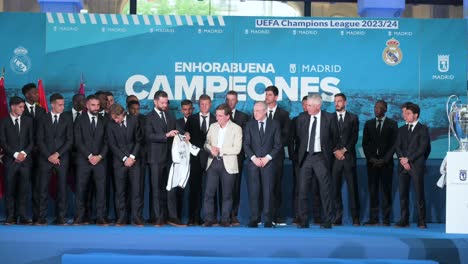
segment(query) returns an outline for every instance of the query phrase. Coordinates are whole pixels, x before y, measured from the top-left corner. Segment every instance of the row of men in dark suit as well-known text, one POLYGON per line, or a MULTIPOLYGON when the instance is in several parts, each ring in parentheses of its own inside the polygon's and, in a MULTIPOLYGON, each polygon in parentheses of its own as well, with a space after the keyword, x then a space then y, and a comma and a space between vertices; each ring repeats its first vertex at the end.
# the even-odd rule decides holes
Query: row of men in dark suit
MULTIPOLYGON (((106 176, 98 175, 107 175, 105 161, 108 150, 105 140, 109 141, 113 153, 112 162, 114 172, 117 224, 122 225, 128 221, 126 199, 131 194, 131 217, 134 224, 142 225, 141 217, 145 163, 149 164, 151 171, 150 222, 160 226, 167 222, 180 227, 180 190, 164 193, 164 183, 170 163, 170 139, 179 133, 185 133, 193 144, 203 149, 209 126, 217 120, 210 114, 211 98, 205 95, 199 97, 200 113, 191 116, 192 104, 189 100, 182 102, 182 111, 187 115, 176 121, 167 111, 167 95, 155 98, 155 109, 145 118, 140 114, 137 119, 125 114, 123 108, 117 104, 111 112, 112 120, 107 133, 103 129, 110 117, 98 114, 108 105, 100 94, 94 98, 89 96, 86 103, 88 119, 80 116, 74 134, 77 151, 82 154, 75 158, 77 175, 86 175, 77 177, 77 194, 75 224, 85 223, 90 199, 88 194, 91 187, 89 183, 92 174, 96 192, 97 224, 108 225, 107 214, 106 176), (143 136, 148 144, 147 151, 139 151, 143 136), (122 134, 115 124, 121 125, 123 121, 128 135, 122 134), (130 179, 128 191, 124 183, 130 179), (136 163, 136 154, 142 157, 136 163), (119 147, 124 142, 133 142, 119 147)), ((333 211, 333 215, 324 214, 324 226, 341 224, 342 211, 341 190, 343 175, 347 182, 354 225, 359 225, 359 201, 357 191, 355 144, 357 140, 358 120, 356 116, 346 111, 346 97, 343 93, 335 95, 336 123, 337 130, 330 134, 333 157, 327 155, 323 158, 330 167, 332 188, 328 188, 323 175, 314 169, 315 178, 303 159, 304 138, 301 134, 304 113, 293 119, 293 125, 289 126, 289 114, 277 106, 278 88, 271 86, 265 89, 265 103, 255 105, 253 122, 260 128, 255 107, 264 109, 268 120, 274 120, 274 131, 279 125, 281 146, 277 144, 276 132, 272 133, 274 137, 261 144, 251 138, 252 128, 244 130, 245 141, 264 147, 263 151, 276 161, 269 164, 265 159, 261 162, 251 157, 265 154, 251 155, 242 150, 253 149, 244 143, 241 152, 237 154, 238 172, 234 178, 233 203, 228 223, 236 225, 239 205, 240 179, 245 156, 257 167, 254 171, 250 166, 247 174, 274 175, 270 177, 259 176, 252 184, 253 176, 249 178, 249 197, 257 197, 263 193, 263 198, 250 200, 251 212, 250 226, 259 221, 262 206, 257 203, 263 199, 263 207, 265 224, 282 222, 280 217, 282 164, 284 157, 283 147, 289 143, 290 156, 294 163, 296 175, 295 200, 295 222, 301 226, 305 226, 301 189, 311 184, 313 189, 314 221, 322 222, 320 208, 322 203, 326 212, 333 211), (259 188, 271 188, 272 195, 264 189, 260 192, 259 188), (309 178, 303 176, 305 170, 309 178)), ((39 187, 33 189, 33 209, 35 196, 39 203, 37 215, 32 211, 37 224, 45 224, 48 182, 51 169, 58 175, 58 196, 56 214, 56 224, 63 224, 66 205, 65 196, 65 183, 69 158, 66 152, 73 144, 73 129, 68 128, 81 112, 78 100, 74 97, 74 107, 68 119, 65 114, 60 123, 60 114, 63 110, 63 97, 55 95, 51 97, 52 112, 37 119, 40 157, 40 177, 33 177, 39 187)), ((371 217, 367 224, 372 225, 378 221, 378 194, 375 194, 379 184, 379 175, 388 174, 393 167, 394 132, 385 138, 386 124, 393 129, 392 120, 385 117, 386 103, 380 100, 375 107, 377 130, 381 131, 376 142, 369 143, 373 136, 367 122, 365 127, 363 145, 368 162, 371 199, 371 217), (375 147, 377 143, 384 146, 375 147)), ((189 224, 198 225, 202 223, 200 211, 202 202, 203 178, 210 152, 202 151, 199 156, 191 156, 189 224)), ((226 97, 227 105, 231 110, 228 114, 231 120, 244 129, 249 117, 236 109, 237 94, 231 90, 226 97)), ((384 209, 383 224, 389 223, 389 213, 388 184, 382 184, 384 209)), ((128 101, 128 112, 136 114, 133 108, 138 107, 138 103, 128 101)), ((324 146, 324 151, 311 151, 314 158, 328 154, 324 146)), ((34 115, 41 110, 35 104, 31 104, 30 112, 34 115)), ((20 212, 20 222, 28 222, 24 214, 20 212)), ((309 113, 308 99, 303 101, 303 106, 309 113)), ((388 183, 389 177, 380 176, 382 183, 388 183)), ((407 217, 403 216, 402 225, 408 224, 407 217)), ((265 135, 270 135, 270 129, 264 127, 265 135)), ((263 149, 255 147, 255 151, 263 149)), ((317 150, 323 149, 318 145, 317 150)))

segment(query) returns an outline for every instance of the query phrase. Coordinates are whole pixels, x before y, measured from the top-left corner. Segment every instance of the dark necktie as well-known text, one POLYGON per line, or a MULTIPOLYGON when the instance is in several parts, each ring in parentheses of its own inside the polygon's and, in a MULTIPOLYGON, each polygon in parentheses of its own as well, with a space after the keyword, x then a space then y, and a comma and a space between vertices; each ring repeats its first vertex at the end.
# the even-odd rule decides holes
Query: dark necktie
POLYGON ((273 110, 269 110, 269 113, 268 118, 272 120, 273 118, 273 110))
POLYGON ((207 125, 206 120, 207 116, 203 116, 202 114, 203 122, 202 120, 201 131, 204 133, 208 132, 207 131, 207 125))
POLYGON ((377 135, 381 136, 379 135, 381 135, 382 121, 381 119, 378 119, 378 124, 376 129, 377 131, 377 135))
POLYGON ((20 132, 19 119, 17 118, 16 117, 14 125, 15 127, 16 132, 19 134, 20 134, 20 132))
POLYGON ((30 112, 33 118, 35 118, 35 115, 34 106, 31 106, 30 108, 30 112))
POLYGON ((77 117, 78 118, 80 116, 80 112, 77 112, 75 117, 75 121, 77 117))
POLYGON ((408 124, 408 131, 410 135, 412 132, 413 125, 412 124, 408 124))
POLYGON ((91 127, 93 132, 93 134, 96 128, 96 119, 95 118, 97 117, 93 116, 92 117, 91 127))
POLYGON ((343 114, 339 114, 339 118, 338 122, 340 131, 343 129, 343 125, 344 121, 343 118, 343 114))
POLYGON ((122 121, 121 123, 121 127, 125 130, 123 131, 126 131, 127 125, 126 127, 125 121, 122 121))
POLYGON ((308 150, 310 153, 314 153, 315 138, 316 130, 317 118, 315 115, 313 118, 313 122, 311 130, 309 136, 309 146, 308 150))
POLYGON ((54 125, 56 127, 58 123, 58 116, 56 115, 54 115, 53 127, 54 125))
POLYGON ((260 139, 263 140, 265 134, 264 127, 264 122, 260 122, 260 132, 259 130, 260 134, 260 139))
POLYGON ((165 126, 166 125, 167 127, 167 124, 165 116, 163 111, 160 111, 160 116, 165 126))

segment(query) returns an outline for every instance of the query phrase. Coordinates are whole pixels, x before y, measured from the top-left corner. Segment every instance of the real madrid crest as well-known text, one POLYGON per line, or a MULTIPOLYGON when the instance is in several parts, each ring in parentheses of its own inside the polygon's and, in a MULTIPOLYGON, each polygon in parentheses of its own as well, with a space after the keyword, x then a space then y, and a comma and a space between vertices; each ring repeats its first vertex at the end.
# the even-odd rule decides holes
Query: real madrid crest
POLYGON ((400 45, 399 41, 393 38, 392 38, 386 42, 387 47, 384 50, 382 54, 383 61, 388 65, 392 66, 396 66, 397 65, 401 62, 403 58, 403 54, 399 46, 400 45))
POLYGON ((30 70, 31 66, 31 61, 27 54, 28 52, 29 51, 25 48, 23 47, 19 47, 14 50, 14 54, 10 61, 10 66, 12 70, 16 73, 20 74, 24 74, 28 72, 30 70))

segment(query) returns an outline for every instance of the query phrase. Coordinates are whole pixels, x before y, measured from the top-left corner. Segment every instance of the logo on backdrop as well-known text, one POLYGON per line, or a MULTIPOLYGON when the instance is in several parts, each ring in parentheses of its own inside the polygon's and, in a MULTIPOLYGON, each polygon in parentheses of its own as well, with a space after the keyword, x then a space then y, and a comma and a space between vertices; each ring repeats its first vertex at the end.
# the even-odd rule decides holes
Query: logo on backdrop
POLYGON ((442 55, 438 54, 438 71, 444 73, 444 72, 448 72, 450 67, 450 61, 449 59, 450 55, 442 55))
POLYGON ((459 173, 459 177, 460 181, 466 181, 467 179, 467 170, 460 170, 459 173))
POLYGON ((384 50, 382 56, 383 60, 387 65, 394 66, 398 65, 402 60, 403 59, 403 55, 402 51, 399 47, 400 43, 399 41, 393 38, 392 38, 386 42, 387 47, 384 50))
POLYGON ((10 66, 12 70, 16 73, 20 74, 24 74, 28 72, 30 70, 31 66, 31 61, 27 54, 28 50, 26 48, 19 46, 21 47, 17 47, 14 51, 14 54, 10 61, 10 66))

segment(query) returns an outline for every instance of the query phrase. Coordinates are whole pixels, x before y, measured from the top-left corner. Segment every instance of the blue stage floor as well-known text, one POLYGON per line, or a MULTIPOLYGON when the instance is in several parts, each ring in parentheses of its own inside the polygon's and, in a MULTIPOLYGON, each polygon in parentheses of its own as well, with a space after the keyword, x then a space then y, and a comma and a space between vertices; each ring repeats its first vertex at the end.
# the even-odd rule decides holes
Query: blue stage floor
POLYGON ((429 224, 429 228, 423 231, 414 226, 404 229, 390 227, 354 227, 350 226, 336 227, 330 230, 324 230, 315 225, 308 229, 298 229, 294 226, 279 227, 272 229, 236 227, 227 228, 215 227, 210 228, 194 227, 131 227, 63 226, 48 226, 44 227, 28 226, 0 226, 0 263, 27 263, 31 264, 48 263, 154 263, 157 259, 161 263, 232 263, 225 258, 236 258, 241 263, 268 263, 272 262, 319 263, 429 263, 416 260, 431 260, 436 262, 449 264, 468 263, 468 235, 445 234, 445 224, 429 224))

